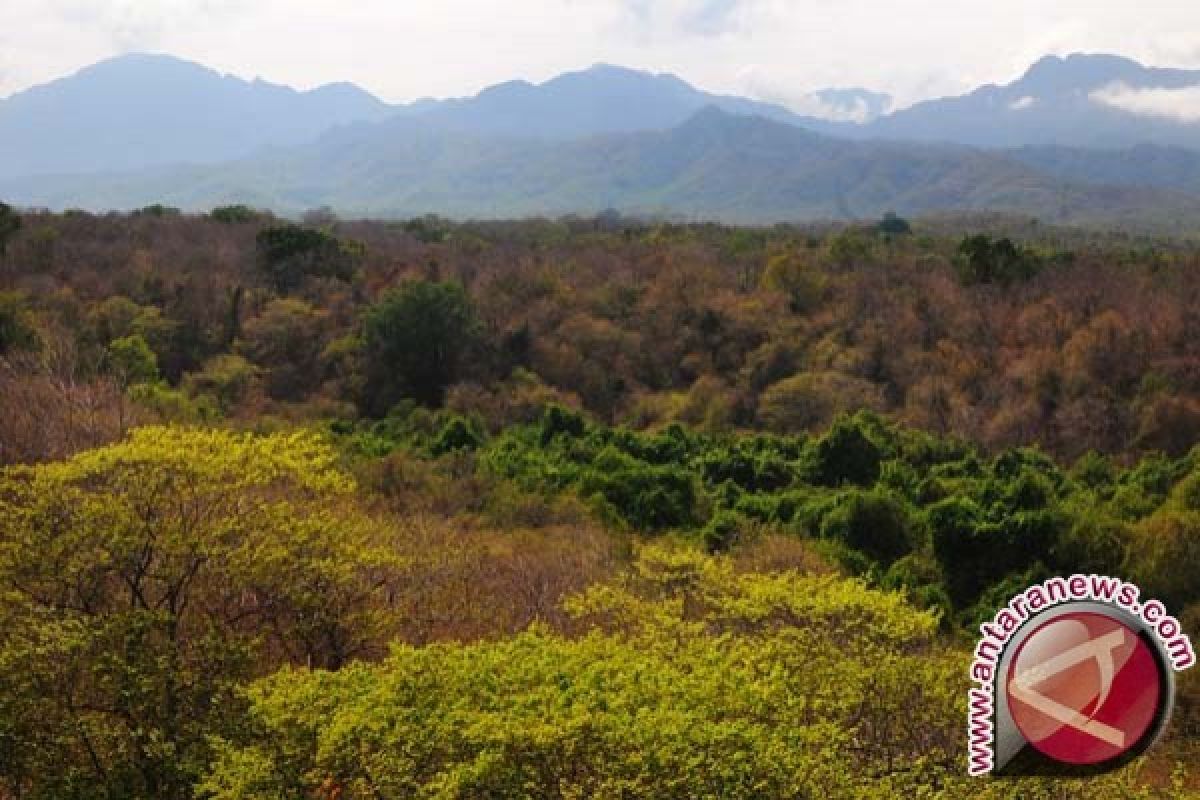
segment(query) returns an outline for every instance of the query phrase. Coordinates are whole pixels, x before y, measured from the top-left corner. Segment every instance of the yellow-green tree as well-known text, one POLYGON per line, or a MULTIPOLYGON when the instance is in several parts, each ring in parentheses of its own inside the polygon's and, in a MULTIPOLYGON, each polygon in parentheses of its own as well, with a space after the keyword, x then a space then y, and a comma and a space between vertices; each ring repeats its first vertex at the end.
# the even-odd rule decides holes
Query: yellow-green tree
POLYGON ((135 430, 123 443, 82 453, 66 462, 0 471, 0 796, 43 798, 184 798, 208 759, 208 735, 239 726, 239 703, 234 684, 288 661, 334 668, 376 646, 377 601, 395 563, 380 544, 378 526, 344 506, 355 485, 336 465, 334 453, 316 435, 300 432, 259 437, 214 431, 159 427, 135 430))

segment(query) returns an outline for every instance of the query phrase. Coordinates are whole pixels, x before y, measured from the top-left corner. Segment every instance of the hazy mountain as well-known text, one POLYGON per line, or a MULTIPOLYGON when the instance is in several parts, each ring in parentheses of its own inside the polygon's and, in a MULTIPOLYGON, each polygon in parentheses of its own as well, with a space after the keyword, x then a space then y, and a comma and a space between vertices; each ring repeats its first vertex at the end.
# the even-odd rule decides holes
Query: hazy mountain
POLYGON ((0 196, 21 203, 56 207, 127 208, 161 202, 197 210, 232 201, 292 212, 326 204, 349 213, 404 215, 436 211, 462 217, 598 211, 605 208, 758 222, 790 219, 871 217, 890 209, 909 214, 961 210, 1014 211, 1062 222, 1117 220, 1132 224, 1178 216, 1191 225, 1200 194, 1200 123, 1200 72, 1154 69, 1115 56, 1046 57, 1010 86, 992 86, 877 117, 891 98, 861 89, 824 90, 811 97, 832 120, 804 117, 777 105, 703 92, 674 77, 602 65, 537 84, 510 81, 465 99, 431 100, 393 108, 351 85, 339 84, 307 92, 220 75, 204 67, 163 56, 126 56, 0 101, 0 196), (986 153, 958 143, 1013 149, 986 153))
POLYGON ((290 145, 312 140, 335 125, 362 120, 380 120, 392 110, 373 96, 349 84, 335 84, 304 92, 259 81, 249 82, 168 56, 128 55, 99 63, 70 76, 0 100, 0 176, 118 170, 181 162, 217 162, 244 156, 265 145, 290 145))
POLYGON ((1010 157, 1040 171, 1070 181, 1087 181, 1126 186, 1164 188, 1200 195, 1200 151, 1186 148, 1144 144, 1130 148, 1114 150, 1094 150, 1056 146, 1029 146, 1009 151, 1010 157))
POLYGON ((966 95, 924 102, 878 119, 862 128, 844 130, 848 135, 926 141, 945 141, 988 147, 1012 147, 1053 144, 1082 147, 1122 148, 1145 143, 1200 147, 1200 71, 1151 68, 1117 56, 1077 54, 1066 58, 1048 57, 1037 62, 1018 80, 1006 86, 985 86, 966 95))
POLYGON ((800 116, 779 105, 700 91, 672 74, 655 74, 601 63, 585 70, 566 73, 538 85, 518 80, 489 87, 473 97, 440 101, 424 100, 404 108, 404 112, 452 130, 477 134, 559 139, 568 139, 608 133, 663 130, 679 125, 702 108, 713 106, 731 113, 758 116, 799 125, 822 128, 824 121, 800 116))
POLYGON ((711 107, 669 131, 609 135, 559 142, 453 133, 411 117, 341 129, 313 144, 281 154, 219 166, 155 171, 136 175, 45 179, 1 183, 0 192, 22 203, 54 207, 129 208, 160 202, 196 210, 236 201, 290 212, 325 205, 349 214, 405 216, 433 211, 455 216, 496 217, 598 211, 610 207, 633 213, 658 213, 747 222, 827 218, 871 218, 891 209, 907 215, 950 210, 1013 211, 1063 223, 1118 222, 1126 226, 1149 225, 1169 219, 1185 225, 1200 225, 1200 199, 1161 190, 1101 187, 1060 180, 1002 155, 956 146, 842 141, 765 119, 731 115, 711 107))

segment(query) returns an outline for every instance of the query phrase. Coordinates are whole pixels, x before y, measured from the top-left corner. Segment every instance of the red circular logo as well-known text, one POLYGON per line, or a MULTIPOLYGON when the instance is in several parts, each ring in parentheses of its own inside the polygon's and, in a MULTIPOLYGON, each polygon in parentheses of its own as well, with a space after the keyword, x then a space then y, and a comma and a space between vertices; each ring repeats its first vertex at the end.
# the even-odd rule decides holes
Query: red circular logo
POLYGON ((1120 621, 1100 612, 1071 612, 1047 621, 1022 642, 1009 668, 1006 685, 1010 714, 1024 738, 1041 753, 1057 761, 1077 765, 1094 765, 1119 757, 1138 745, 1154 723, 1165 691, 1154 654, 1140 636, 1120 621))

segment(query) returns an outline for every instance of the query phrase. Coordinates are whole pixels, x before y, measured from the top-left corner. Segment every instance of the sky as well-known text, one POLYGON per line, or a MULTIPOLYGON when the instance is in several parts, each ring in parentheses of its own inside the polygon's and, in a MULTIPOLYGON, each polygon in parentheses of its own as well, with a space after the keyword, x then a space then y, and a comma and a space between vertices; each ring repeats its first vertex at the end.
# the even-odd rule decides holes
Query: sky
POLYGON ((0 0, 0 96, 63 76, 101 59, 127 52, 161 52, 200 62, 226 73, 307 88, 334 81, 351 81, 390 102, 472 94, 493 83, 519 78, 536 82, 599 62, 675 74, 706 90, 749 95, 810 113, 817 88, 859 86, 891 93, 900 107, 930 97, 961 93, 986 83, 1008 83, 1042 55, 1078 52, 1115 52, 1153 65, 1200 68, 1200 21, 1194 0, 911 0, 905 3, 858 0, 0 0))

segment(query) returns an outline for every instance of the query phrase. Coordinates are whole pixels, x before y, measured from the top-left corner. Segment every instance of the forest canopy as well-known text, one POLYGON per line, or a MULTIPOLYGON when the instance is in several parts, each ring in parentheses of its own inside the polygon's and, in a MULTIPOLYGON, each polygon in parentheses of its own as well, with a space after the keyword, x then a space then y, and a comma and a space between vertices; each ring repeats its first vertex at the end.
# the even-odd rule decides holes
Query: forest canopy
POLYGON ((0 262, 0 799, 538 797, 1185 797, 1199 789, 1200 687, 1185 673, 1168 738, 1148 756, 1095 783, 967 781, 962 738, 971 632, 1015 591, 1053 574, 1092 572, 1125 576, 1165 602, 1192 632, 1200 622, 1200 357, 1196 336, 1200 254, 1193 244, 1044 228, 1015 220, 885 220, 881 225, 738 228, 602 218, 463 223, 430 217, 392 223, 341 221, 324 212, 295 222, 233 205, 199 217, 159 207, 128 215, 16 213, 0 262))

